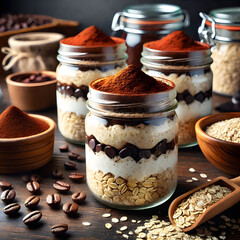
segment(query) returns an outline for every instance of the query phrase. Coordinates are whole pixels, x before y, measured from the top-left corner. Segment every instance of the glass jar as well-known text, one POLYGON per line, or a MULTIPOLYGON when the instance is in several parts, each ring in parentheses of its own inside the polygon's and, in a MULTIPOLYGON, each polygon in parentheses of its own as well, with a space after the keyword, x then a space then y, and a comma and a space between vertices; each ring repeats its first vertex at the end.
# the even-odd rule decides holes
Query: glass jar
POLYGON ((234 8, 230 8, 216 9, 211 11, 208 17, 206 14, 202 14, 203 21, 201 26, 199 29, 200 36, 204 42, 209 42, 209 39, 206 39, 202 33, 205 29, 205 23, 207 26, 207 31, 214 34, 211 35, 214 40, 215 46, 213 46, 212 51, 213 65, 212 63, 213 79, 213 91, 216 93, 228 96, 233 96, 236 91, 240 90, 240 24, 240 7, 236 7, 234 8))
POLYGON ((211 53, 210 49, 198 51, 184 52, 167 52, 143 47, 143 51, 141 61, 143 65, 143 69, 149 76, 166 78, 175 83, 177 93, 178 107, 176 110, 179 120, 179 133, 178 138, 180 147, 189 147, 197 144, 195 132, 195 124, 197 120, 212 113, 212 72, 210 66, 212 62, 211 53))
POLYGON ((118 39, 119 44, 115 46, 99 47, 86 47, 67 45, 60 42, 60 46, 58 58, 60 63, 58 66, 56 71, 58 84, 57 87, 57 102, 58 122, 58 126, 61 133, 68 141, 78 144, 85 144, 85 117, 88 111, 86 107, 86 103, 88 91, 88 86, 91 81, 103 77, 113 75, 126 67, 126 50, 125 41, 122 39, 118 39))
POLYGON ((96 198, 101 202, 112 207, 123 209, 144 209, 159 205, 171 197, 176 187, 177 181, 177 170, 178 148, 177 140, 178 120, 175 111, 177 106, 176 95, 173 82, 168 81, 173 88, 169 91, 153 94, 137 96, 120 95, 102 92, 94 89, 90 86, 87 105, 89 112, 86 117, 86 144, 85 148, 86 154, 86 173, 88 186, 96 198))
POLYGON ((127 7, 121 12, 116 13, 113 19, 112 24, 112 30, 117 31, 122 30, 123 34, 122 36, 126 41, 128 58, 127 63, 136 65, 141 67, 140 61, 143 43, 154 40, 157 40, 176 30, 180 30, 185 27, 189 26, 189 15, 187 11, 183 10, 178 6, 169 4, 141 4, 137 5, 132 5, 127 7))

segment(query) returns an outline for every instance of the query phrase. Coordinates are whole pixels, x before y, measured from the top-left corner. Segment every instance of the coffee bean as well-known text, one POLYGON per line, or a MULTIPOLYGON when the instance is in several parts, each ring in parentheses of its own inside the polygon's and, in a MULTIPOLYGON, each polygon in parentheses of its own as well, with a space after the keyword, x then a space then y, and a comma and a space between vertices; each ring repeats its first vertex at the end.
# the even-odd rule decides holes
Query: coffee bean
POLYGON ((40 198, 37 196, 32 196, 28 197, 25 201, 25 203, 24 203, 26 207, 32 209, 36 207, 40 201, 40 198))
POLYGON ((52 174, 55 179, 62 179, 63 175, 63 172, 57 169, 55 170, 53 170, 52 174))
POLYGON ((75 153, 72 152, 68 154, 68 158, 71 160, 77 160, 77 159, 79 155, 75 153))
POLYGON ((94 139, 90 139, 88 145, 89 143, 89 147, 94 151, 97 149, 95 149, 96 145, 96 140, 94 139))
POLYGON ((23 182, 28 183, 30 180, 30 176, 26 174, 27 175, 22 175, 21 177, 23 181, 23 182))
POLYGON ((32 176, 31 174, 30 181, 34 182, 32 181, 35 181, 39 183, 42 181, 42 177, 41 176, 37 174, 33 174, 32 176))
POLYGON ((26 186, 29 192, 35 194, 39 193, 40 189, 40 184, 38 182, 35 181, 27 183, 27 185, 26 186))
POLYGON ((130 145, 124 148, 119 152, 119 156, 122 158, 124 158, 130 156, 134 159, 136 159, 137 155, 137 153, 138 153, 136 148, 133 146, 130 145))
POLYGON ((76 168, 76 163, 69 161, 68 161, 64 163, 64 166, 66 170, 75 170, 76 168))
POLYGON ((15 203, 12 203, 4 207, 3 212, 7 215, 12 216, 17 214, 20 209, 21 208, 19 204, 15 203))
POLYGON ((0 187, 3 191, 7 189, 11 189, 12 187, 12 186, 9 182, 5 181, 0 181, 0 187))
POLYGON ((68 152, 68 146, 69 145, 65 144, 60 146, 59 147, 60 152, 68 152))
POLYGON ((1 200, 6 203, 10 203, 13 202, 14 198, 15 200, 16 193, 15 191, 11 189, 9 189, 5 190, 4 192, 2 192, 1 196, 1 200))
POLYGON ((87 197, 85 192, 77 192, 73 194, 72 195, 72 201, 78 204, 81 204, 85 201, 86 197, 87 197))
POLYGON ((110 146, 106 146, 104 149, 105 154, 110 158, 111 158, 111 159, 115 157, 116 153, 116 152, 115 148, 114 148, 110 146))
POLYGON ((72 87, 68 85, 67 87, 66 85, 65 91, 66 95, 72 96, 74 92, 74 91, 73 87, 72 87))
POLYGON ((83 94, 81 90, 82 89, 77 88, 79 89, 76 89, 73 96, 78 99, 79 98, 83 96, 83 94))
POLYGON ((79 162, 84 161, 85 161, 85 156, 81 155, 80 155, 77 157, 77 161, 81 161, 79 162))
POLYGON ((60 192, 61 193, 67 193, 70 189, 71 188, 70 184, 67 183, 62 181, 57 181, 57 182, 53 184, 54 189, 60 192))
POLYGON ((96 147, 96 152, 104 151, 103 150, 105 146, 103 145, 105 144, 97 144, 96 147))
POLYGON ((55 236, 60 236, 65 234, 68 229, 68 225, 64 223, 59 223, 61 224, 56 224, 51 227, 51 230, 52 234, 57 235, 55 236))
POLYGON ((36 224, 41 218, 42 217, 42 213, 38 210, 31 212, 24 217, 23 219, 23 223, 29 226, 36 224))
POLYGON ((65 203, 63 206, 63 212, 69 216, 75 216, 77 214, 78 210, 78 204, 74 203, 65 203))
POLYGON ((69 174, 69 179, 70 179, 74 182, 80 182, 84 179, 84 175, 80 173, 74 172, 73 172, 69 174))
POLYGON ((55 193, 56 194, 51 194, 47 195, 46 200, 47 203, 50 207, 55 208, 56 208, 60 205, 61 201, 61 196, 59 194, 55 193))

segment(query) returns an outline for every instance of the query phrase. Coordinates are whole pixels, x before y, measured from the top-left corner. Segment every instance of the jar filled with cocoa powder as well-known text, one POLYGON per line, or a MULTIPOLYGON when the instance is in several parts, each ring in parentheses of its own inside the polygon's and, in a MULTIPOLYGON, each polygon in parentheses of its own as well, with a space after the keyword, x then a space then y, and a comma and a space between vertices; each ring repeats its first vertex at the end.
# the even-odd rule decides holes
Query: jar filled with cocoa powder
POLYGON ((157 80, 145 74, 136 66, 130 65, 114 76, 109 77, 96 80, 90 83, 88 99, 87 105, 89 112, 86 117, 86 173, 88 186, 96 198, 101 202, 112 207, 123 209, 144 209, 159 205, 171 197, 176 187, 177 181, 177 170, 178 148, 177 136, 178 128, 178 119, 175 113, 177 105, 174 83, 168 80, 162 79, 157 80))
POLYGON ((60 63, 56 70, 58 83, 57 88, 57 100, 58 122, 58 126, 61 133, 68 141, 79 144, 85 144, 85 117, 88 111, 86 107, 86 103, 88 91, 88 86, 91 81, 99 78, 115 74, 126 66, 126 59, 127 57, 125 52, 126 48, 124 39, 110 37, 94 26, 91 26, 83 31, 75 37, 63 39, 60 44, 58 59, 60 63))
POLYGON ((195 130, 195 124, 197 120, 212 113, 212 72, 210 66, 212 62, 210 46, 207 44, 201 43, 194 40, 181 31, 177 31, 170 34, 161 40, 149 42, 144 44, 141 61, 143 65, 143 71, 149 75, 155 77, 167 78, 175 83, 177 94, 178 107, 176 110, 179 120, 179 133, 178 138, 180 147, 189 147, 197 144, 195 130))

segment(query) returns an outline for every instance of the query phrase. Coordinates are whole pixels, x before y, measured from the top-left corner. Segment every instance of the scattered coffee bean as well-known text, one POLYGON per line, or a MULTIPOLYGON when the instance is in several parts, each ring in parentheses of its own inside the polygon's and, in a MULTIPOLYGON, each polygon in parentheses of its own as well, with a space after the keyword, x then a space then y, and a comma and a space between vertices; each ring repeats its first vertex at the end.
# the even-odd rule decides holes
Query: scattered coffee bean
POLYGON ((63 175, 63 172, 57 169, 55 170, 53 170, 52 174, 55 179, 62 179, 63 175))
POLYGON ((80 173, 76 172, 73 172, 69 174, 69 179, 73 181, 74 182, 82 182, 83 178, 84 180, 84 175, 80 173))
POLYGON ((35 224, 41 219, 42 215, 42 213, 38 210, 31 212, 24 217, 23 219, 23 223, 30 226, 35 224))
POLYGON ((22 175, 21 177, 23 181, 23 182, 28 183, 30 180, 30 176, 26 174, 27 175, 22 175))
POLYGON ((67 193, 70 189, 71 185, 70 187, 70 184, 67 183, 62 181, 57 181, 57 182, 53 184, 54 189, 60 192, 61 193, 67 193))
POLYGON ((63 206, 63 212, 69 216, 75 216, 77 214, 78 210, 78 204, 74 203, 65 203, 63 206))
POLYGON ((47 203, 50 207, 55 208, 56 208, 60 205, 61 201, 61 196, 59 194, 55 193, 56 194, 51 194, 47 195, 46 200, 47 203))
POLYGON ((71 160, 77 160, 77 159, 79 155, 75 153, 72 152, 68 154, 68 158, 71 160))
POLYGON ((69 145, 65 144, 60 146, 59 147, 60 152, 68 152, 68 146, 69 145))
POLYGON ((82 204, 85 200, 87 196, 85 192, 77 192, 73 194, 72 195, 72 201, 78 204, 82 204))
POLYGON ((57 235, 55 236, 60 236, 65 234, 68 229, 68 225, 64 223, 59 223, 61 224, 56 224, 51 227, 51 230, 52 234, 57 235))
POLYGON ((20 209, 21 208, 19 204, 15 203, 12 203, 4 207, 3 212, 7 215, 12 216, 17 214, 20 209))
POLYGON ((34 181, 32 182, 28 182, 26 186, 29 192, 35 194, 39 193, 40 189, 40 184, 38 182, 34 181))
POLYGON ((15 191, 11 189, 9 189, 5 190, 4 192, 2 192, 1 196, 1 200, 6 203, 10 203, 13 202, 14 198, 15 200, 16 193, 15 191))
POLYGON ((85 156, 81 155, 80 155, 77 157, 77 161, 81 161, 79 162, 84 161, 85 161, 85 156))
POLYGON ((76 168, 76 163, 69 161, 68 161, 64 163, 64 166, 66 170, 75 170, 76 168))
POLYGON ((32 209, 36 207, 40 201, 40 198, 37 196, 32 196, 28 197, 25 201, 25 203, 24 203, 26 207, 32 209))
POLYGON ((7 189, 11 189, 12 187, 12 186, 9 182, 5 181, 0 181, 0 187, 3 191, 7 189))
POLYGON ((37 174, 33 174, 32 176, 31 174, 30 181, 34 182, 32 181, 35 181, 39 183, 42 181, 42 177, 41 176, 37 174))

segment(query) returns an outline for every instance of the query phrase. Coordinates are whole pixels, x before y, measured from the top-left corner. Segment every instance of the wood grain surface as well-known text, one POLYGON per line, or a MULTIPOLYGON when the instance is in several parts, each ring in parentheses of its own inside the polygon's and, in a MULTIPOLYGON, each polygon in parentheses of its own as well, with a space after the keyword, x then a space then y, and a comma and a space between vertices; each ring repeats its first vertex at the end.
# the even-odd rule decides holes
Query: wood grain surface
MULTIPOLYGON (((42 211, 43 216, 39 224, 34 228, 27 227, 23 224, 22 219, 29 211, 24 205, 25 199, 31 195, 26 188, 24 183, 21 178, 21 175, 0 175, 0 180, 8 181, 12 183, 13 188, 16 192, 16 200, 21 206, 19 215, 13 218, 7 217, 2 211, 5 205, 1 200, 0 203, 0 240, 11 239, 57 239, 50 233, 50 227, 55 224, 63 222, 69 224, 69 229, 67 234, 63 239, 90 239, 88 240, 99 239, 109 240, 118 239, 125 239, 120 235, 115 233, 121 226, 128 225, 127 233, 131 230, 133 231, 147 219, 150 219, 152 214, 159 214, 160 218, 167 220, 167 210, 172 200, 181 194, 207 181, 198 175, 203 172, 211 179, 220 176, 231 178, 232 176, 224 173, 216 168, 210 163, 206 159, 198 146, 186 149, 179 149, 178 179, 178 185, 173 197, 164 204, 158 207, 149 210, 133 211, 127 211, 111 209, 96 201, 90 192, 85 181, 82 183, 72 183, 68 178, 69 171, 65 171, 63 163, 68 160, 67 153, 60 153, 59 146, 66 142, 57 129, 55 139, 54 153, 51 161, 45 166, 37 171, 35 171, 43 177, 41 184, 40 202, 37 209, 42 211), (71 189, 69 193, 65 195, 61 194, 62 202, 59 209, 54 210, 49 208, 45 200, 47 195, 55 192, 52 185, 56 181, 51 175, 53 169, 59 169, 63 171, 64 175, 64 181, 71 183, 71 189), (77 217, 73 218, 67 217, 61 210, 62 205, 67 202, 71 202, 71 194, 76 191, 85 191, 87 195, 86 203, 79 207, 79 213, 77 217), (128 216, 127 222, 112 223, 113 227, 107 231, 104 224, 112 220, 108 218, 102 218, 102 213, 111 212, 112 217, 128 216), (200 179, 191 183, 186 183, 186 180, 192 177, 200 179), (187 170, 191 167, 195 168, 196 172, 192 173, 187 170), (134 223, 130 221, 133 219, 140 220, 142 223, 134 223), (82 222, 90 222, 91 226, 83 226, 82 222)), ((240 203, 224 212, 224 214, 231 218, 240 219, 240 203)), ((231 227, 227 227, 226 232, 227 239, 232 240, 240 240, 240 231, 236 230, 231 230, 231 227)), ((4 103, 0 108, 1 113, 10 103, 7 91, 6 86, 3 82, 1 86, 4 94, 4 103)), ((56 109, 49 110, 36 113, 50 117, 57 122, 56 109)), ((84 148, 75 145, 69 144, 71 151, 84 155, 84 148)), ((85 174, 85 162, 77 162, 77 171, 81 173, 85 174)), ((229 99, 214 95, 214 106, 229 99)), ((224 223, 219 215, 213 219, 217 226, 224 223)), ((136 239, 136 234, 128 238, 131 239, 136 239)), ((213 234, 218 237, 220 232, 217 232, 213 234)), ((209 223, 205 226, 209 228, 209 223)))

